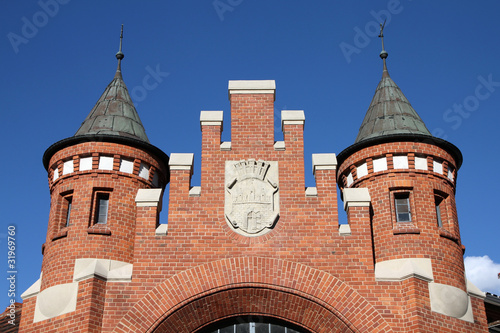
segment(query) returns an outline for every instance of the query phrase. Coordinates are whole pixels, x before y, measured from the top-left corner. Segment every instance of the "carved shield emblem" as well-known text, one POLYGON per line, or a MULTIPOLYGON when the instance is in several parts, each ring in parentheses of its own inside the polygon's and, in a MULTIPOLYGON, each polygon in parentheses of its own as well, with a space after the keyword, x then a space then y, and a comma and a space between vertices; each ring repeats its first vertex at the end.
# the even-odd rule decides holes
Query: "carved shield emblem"
POLYGON ((250 236, 257 236, 265 233, 271 229, 275 224, 279 217, 279 197, 278 174, 278 166, 277 162, 258 161, 251 159, 240 161, 226 161, 226 177, 225 214, 226 218, 230 226, 237 232, 243 235, 250 236))

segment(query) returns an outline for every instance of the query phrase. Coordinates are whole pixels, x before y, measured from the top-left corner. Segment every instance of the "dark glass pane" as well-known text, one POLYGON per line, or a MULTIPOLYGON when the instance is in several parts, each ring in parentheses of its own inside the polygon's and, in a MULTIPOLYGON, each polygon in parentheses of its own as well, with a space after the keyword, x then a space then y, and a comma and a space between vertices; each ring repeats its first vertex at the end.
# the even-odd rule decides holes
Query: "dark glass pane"
POLYGON ((97 210, 96 214, 97 218, 96 223, 105 224, 107 223, 108 208, 109 200, 109 195, 105 194, 99 194, 97 200, 97 210))
POLYGON ((398 222, 410 222, 410 217, 408 213, 400 213, 402 214, 398 214, 398 222))
POLYGON ((403 213, 407 212, 409 211, 408 206, 408 199, 406 198, 402 198, 404 199, 396 199, 396 203, 398 210, 398 212, 403 213))
POLYGON ((292 325, 296 329, 290 329, 285 321, 269 319, 264 317, 255 317, 249 316, 247 317, 237 317, 222 321, 213 325, 205 330, 200 331, 199 333, 271 333, 304 333, 310 331, 304 330, 297 326, 292 325), (246 323, 242 323, 243 320, 247 321, 246 323), (269 321, 275 322, 272 325, 269 321), (233 324, 238 321, 240 323, 233 324))
POLYGON ((223 328, 220 329, 220 333, 234 333, 234 325, 230 325, 230 326, 223 328))
POLYGON ((441 213, 440 206, 438 205, 436 205, 436 210, 437 218, 438 226, 440 227, 444 226, 442 224, 441 216, 441 213))
POLYGON ((255 333, 269 333, 269 325, 271 324, 265 323, 255 323, 255 333))
POLYGON ((396 213, 397 221, 400 222, 411 222, 411 218, 409 202, 409 198, 407 194, 402 194, 404 195, 397 195, 395 198, 396 213))
POLYGON ((66 226, 69 226, 70 220, 71 211, 72 205, 72 199, 71 197, 66 199, 68 202, 68 206, 66 218, 66 226))
POLYGON ((279 325, 273 324, 271 326, 271 333, 285 333, 285 327, 279 325))
POLYGON ((249 323, 239 323, 241 324, 236 324, 236 333, 250 333, 249 323))

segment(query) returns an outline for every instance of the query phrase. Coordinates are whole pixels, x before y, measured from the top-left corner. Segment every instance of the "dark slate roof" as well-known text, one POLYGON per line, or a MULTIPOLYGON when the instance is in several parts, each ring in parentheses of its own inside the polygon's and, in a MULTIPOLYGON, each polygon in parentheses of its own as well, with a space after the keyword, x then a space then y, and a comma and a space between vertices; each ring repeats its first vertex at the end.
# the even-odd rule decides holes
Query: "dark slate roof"
POLYGON ((422 120, 404 95, 401 90, 390 77, 386 68, 384 68, 382 78, 376 89, 375 94, 366 113, 365 117, 362 123, 357 137, 355 143, 365 140, 379 137, 387 135, 402 134, 408 134, 431 135, 422 120))
POLYGON ((88 135, 107 135, 127 137, 143 141, 149 143, 145 130, 134 106, 122 77, 119 64, 118 69, 114 78, 105 90, 97 102, 76 133, 74 137, 88 135))

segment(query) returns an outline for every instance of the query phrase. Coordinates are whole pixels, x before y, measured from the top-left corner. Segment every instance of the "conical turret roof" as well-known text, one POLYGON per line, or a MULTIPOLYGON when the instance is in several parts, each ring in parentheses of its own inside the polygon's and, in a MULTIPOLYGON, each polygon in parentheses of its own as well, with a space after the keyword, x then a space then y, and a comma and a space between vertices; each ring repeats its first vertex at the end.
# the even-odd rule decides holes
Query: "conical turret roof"
POLYGON ((386 135, 401 134, 418 134, 431 136, 431 134, 418 114, 413 108, 410 103, 401 90, 392 79, 388 73, 384 57, 384 69, 382 78, 377 87, 375 93, 361 125, 355 143, 365 140, 375 138, 386 135))
POLYGON ((122 50, 123 26, 120 38, 120 48, 116 56, 118 63, 116 74, 88 115, 83 122, 74 136, 59 141, 50 146, 45 152, 43 158, 43 163, 46 170, 51 157, 58 151, 66 147, 85 142, 93 142, 91 141, 117 143, 139 148, 152 153, 167 165, 169 158, 165 153, 156 147, 150 144, 144 128, 132 101, 122 77, 121 70, 121 61, 124 57, 122 50))
POLYGON ((121 70, 121 62, 124 57, 122 50, 123 30, 123 25, 122 25, 119 50, 116 55, 118 62, 116 74, 99 99, 74 136, 91 135, 108 135, 126 137, 143 141, 149 143, 145 130, 132 101, 122 77, 121 70))
POLYGON ((89 135, 113 135, 133 138, 144 141, 149 143, 145 130, 134 106, 122 77, 120 69, 118 69, 114 78, 105 90, 74 136, 89 135))
POLYGON ((377 87, 374 95, 363 120, 354 144, 343 150, 337 157, 339 165, 349 156, 360 149, 381 143, 410 141, 411 142, 424 142, 438 146, 444 149, 450 153, 455 157, 458 169, 461 166, 463 158, 461 152, 457 147, 445 140, 432 136, 420 117, 411 105, 401 90, 391 78, 387 69, 386 60, 389 54, 384 50, 383 33, 383 25, 381 25, 381 32, 379 36, 382 38, 382 52, 379 54, 383 61, 383 69, 382 78, 377 87))

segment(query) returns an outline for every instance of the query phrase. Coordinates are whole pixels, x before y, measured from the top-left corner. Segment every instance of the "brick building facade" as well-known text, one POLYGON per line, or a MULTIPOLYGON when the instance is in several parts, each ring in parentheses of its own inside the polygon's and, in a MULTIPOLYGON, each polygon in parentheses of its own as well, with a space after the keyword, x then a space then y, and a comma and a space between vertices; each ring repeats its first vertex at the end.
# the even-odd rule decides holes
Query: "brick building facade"
POLYGON ((316 187, 305 188, 303 128, 306 114, 300 110, 285 110, 280 114, 284 141, 274 141, 275 81, 230 81, 228 89, 231 108, 231 142, 221 142, 223 111, 202 111, 200 117, 202 136, 201 186, 192 186, 193 154, 167 154, 149 142, 120 73, 123 55, 119 52, 117 73, 76 134, 49 147, 44 156, 51 196, 51 206, 41 277, 24 294, 20 332, 378 332, 487 332, 483 293, 464 278, 463 253, 454 198, 457 175, 462 159, 460 151, 448 142, 433 137, 389 75, 384 61, 383 75, 354 144, 338 154, 314 154, 312 159, 316 187), (339 225, 337 185, 340 189, 348 223, 339 225), (158 223, 163 201, 168 201, 168 225, 158 223), (170 187, 168 199, 162 195, 168 182, 170 187))

